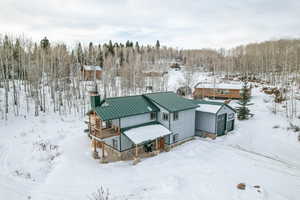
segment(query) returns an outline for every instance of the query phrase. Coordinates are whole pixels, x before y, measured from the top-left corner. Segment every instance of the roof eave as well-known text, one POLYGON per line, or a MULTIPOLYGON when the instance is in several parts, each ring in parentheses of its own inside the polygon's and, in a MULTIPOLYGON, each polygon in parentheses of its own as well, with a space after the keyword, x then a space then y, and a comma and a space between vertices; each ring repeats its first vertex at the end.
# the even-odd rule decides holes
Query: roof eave
POLYGON ((154 110, 140 113, 127 115, 123 115, 114 117, 106 118, 100 115, 96 112, 98 116, 99 115, 103 121, 118 119, 129 117, 134 116, 140 115, 153 112, 158 112, 161 110, 157 109, 159 110, 154 110))

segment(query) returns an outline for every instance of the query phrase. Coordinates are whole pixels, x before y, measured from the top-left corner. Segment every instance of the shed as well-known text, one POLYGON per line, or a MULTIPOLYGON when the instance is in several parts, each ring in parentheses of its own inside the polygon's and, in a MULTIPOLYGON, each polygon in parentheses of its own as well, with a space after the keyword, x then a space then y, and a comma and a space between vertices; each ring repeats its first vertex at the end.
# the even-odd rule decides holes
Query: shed
POLYGON ((195 124, 196 134, 201 136, 205 133, 207 133, 214 134, 218 136, 226 134, 226 133, 231 131, 234 129, 235 117, 235 112, 237 111, 227 104, 219 102, 200 100, 194 100, 192 101, 200 106, 196 109, 196 117, 195 124))
POLYGON ((99 66, 89 65, 83 65, 81 69, 81 74, 82 80, 90 81, 96 79, 96 80, 100 80, 102 75, 102 71, 103 67, 99 66))

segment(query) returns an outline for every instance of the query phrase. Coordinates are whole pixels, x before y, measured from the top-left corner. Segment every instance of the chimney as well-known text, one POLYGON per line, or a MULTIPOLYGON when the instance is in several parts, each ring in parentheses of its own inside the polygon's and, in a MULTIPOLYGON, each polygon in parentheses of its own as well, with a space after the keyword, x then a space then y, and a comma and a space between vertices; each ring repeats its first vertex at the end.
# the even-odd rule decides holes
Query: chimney
POLYGON ((100 106, 101 99, 99 93, 98 95, 97 87, 93 88, 93 89, 89 91, 90 100, 91 104, 91 108, 93 109, 97 107, 98 106, 100 106))

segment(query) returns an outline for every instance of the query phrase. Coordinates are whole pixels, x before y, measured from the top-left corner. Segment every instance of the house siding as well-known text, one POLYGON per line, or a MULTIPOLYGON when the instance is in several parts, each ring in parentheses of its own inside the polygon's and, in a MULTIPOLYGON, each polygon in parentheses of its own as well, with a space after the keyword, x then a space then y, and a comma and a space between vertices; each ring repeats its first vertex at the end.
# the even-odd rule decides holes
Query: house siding
POLYGON ((199 111, 196 111, 196 120, 195 124, 196 130, 196 134, 200 134, 201 135, 199 131, 201 131, 211 133, 215 133, 216 123, 216 115, 212 113, 208 113, 199 111))
POLYGON ((161 111, 157 113, 157 121, 159 122, 165 127, 169 129, 169 126, 170 114, 167 110, 155 103, 154 103, 160 110, 161 111), (169 120, 163 120, 162 116, 163 114, 164 113, 168 113, 169 115, 169 120))
POLYGON ((167 128, 172 131, 171 135, 165 138, 165 142, 168 144, 172 144, 174 143, 172 135, 176 134, 178 134, 178 141, 185 140, 183 139, 189 138, 195 135, 195 109, 190 109, 178 112, 178 120, 173 121, 173 113, 171 113, 159 105, 155 103, 154 104, 158 107, 159 107, 160 111, 157 118, 160 123, 167 128), (167 120, 163 120, 163 113, 168 113, 169 115, 169 119, 167 120))
MULTIPOLYGON (((173 116, 175 114, 171 113, 170 116, 170 129, 173 133, 174 134, 179 134, 178 137, 178 141, 185 140, 183 139, 189 138, 195 135, 195 109, 188 109, 190 110, 186 110, 178 112, 178 119, 174 121, 173 116)), ((171 143, 174 143, 173 138, 172 136, 171 139, 171 143)))
POLYGON ((228 122, 234 120, 235 118, 235 112, 231 109, 226 106, 223 106, 219 111, 217 114, 218 116, 226 113, 227 114, 226 123, 226 127, 227 131, 229 131, 228 128, 230 127, 227 127, 228 122), (233 117, 229 118, 231 117, 228 115, 233 114, 233 117))
POLYGON ((112 147, 113 147, 113 140, 114 138, 117 142, 117 148, 116 148, 119 152, 120 150, 120 139, 119 138, 121 137, 117 136, 112 136, 114 137, 111 137, 103 139, 103 140, 105 143, 106 144, 112 147))
POLYGON ((134 143, 123 134, 120 135, 121 143, 121 151, 127 150, 132 148, 134 147, 134 143))
POLYGON ((155 121, 156 121, 155 119, 153 120, 150 119, 150 113, 146 113, 144 114, 136 115, 123 118, 121 118, 121 128, 123 128, 137 125, 150 122, 155 121))
POLYGON ((119 136, 110 137, 105 139, 104 140, 105 144, 109 145, 109 146, 113 147, 113 140, 114 138, 117 142, 117 146, 116 150, 120 151, 124 151, 130 149, 134 147, 134 143, 123 134, 122 134, 119 136))
POLYGON ((217 114, 219 115, 227 113, 227 114, 234 113, 234 111, 226 106, 223 106, 219 111, 217 114))

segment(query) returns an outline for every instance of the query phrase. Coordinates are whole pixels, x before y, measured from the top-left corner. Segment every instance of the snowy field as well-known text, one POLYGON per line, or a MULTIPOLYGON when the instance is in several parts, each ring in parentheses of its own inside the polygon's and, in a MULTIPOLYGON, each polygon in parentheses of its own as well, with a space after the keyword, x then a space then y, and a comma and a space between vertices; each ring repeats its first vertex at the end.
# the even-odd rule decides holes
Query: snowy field
MULTIPOLYGON (((199 138, 177 147, 166 153, 162 153, 157 156, 145 159, 134 167, 131 161, 124 161, 102 165, 91 157, 90 141, 83 131, 86 127, 82 118, 49 114, 36 117, 10 117, 8 121, 0 121, 0 200, 20 200, 24 199, 43 200, 81 200, 85 199, 99 188, 109 189, 112 199, 165 199, 180 200, 184 199, 223 200, 298 200, 300 196, 300 144, 297 139, 298 133, 288 130, 289 124, 283 113, 272 114, 272 103, 265 101, 269 97, 256 88, 253 91, 251 111, 255 114, 253 118, 244 122, 237 121, 235 130, 228 135, 220 137, 215 140, 199 138), (240 183, 246 183, 246 190, 237 190, 236 185, 240 183), (261 188, 252 187, 257 185, 261 188)), ((173 71, 171 82, 178 83, 177 78, 182 78, 179 72, 173 71)))

